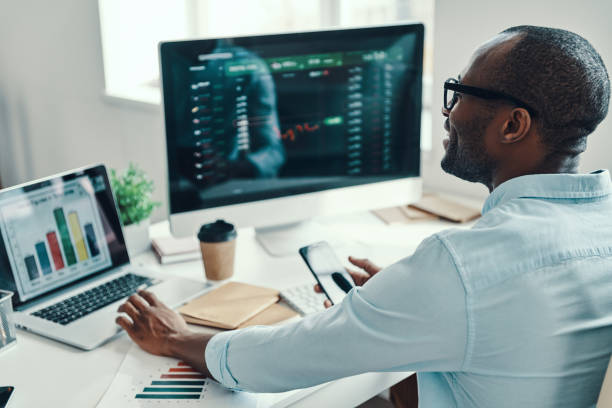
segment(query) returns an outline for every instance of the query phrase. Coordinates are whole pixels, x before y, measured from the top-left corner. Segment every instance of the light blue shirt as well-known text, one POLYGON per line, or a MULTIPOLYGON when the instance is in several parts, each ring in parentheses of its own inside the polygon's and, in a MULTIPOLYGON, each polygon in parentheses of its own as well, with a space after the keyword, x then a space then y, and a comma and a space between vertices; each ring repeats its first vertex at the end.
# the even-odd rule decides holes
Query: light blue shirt
POLYGON ((362 287, 353 289, 342 303, 328 310, 279 327, 256 327, 216 334, 209 343, 204 357, 212 376, 225 386, 259 392, 274 392, 310 386, 338 378, 371 371, 418 371, 419 407, 587 407, 595 404, 612 349, 612 204, 610 175, 607 170, 588 174, 552 174, 523 176, 509 180, 494 190, 484 205, 482 218, 469 230, 454 229, 443 231, 424 240, 414 254, 384 269, 362 287))

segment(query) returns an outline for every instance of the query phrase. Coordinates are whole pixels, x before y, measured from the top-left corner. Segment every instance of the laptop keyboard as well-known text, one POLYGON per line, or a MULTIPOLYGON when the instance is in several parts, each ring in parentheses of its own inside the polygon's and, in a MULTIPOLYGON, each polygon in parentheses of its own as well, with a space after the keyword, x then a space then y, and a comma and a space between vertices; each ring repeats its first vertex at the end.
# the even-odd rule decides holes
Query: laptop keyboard
POLYGON ((76 320, 108 305, 120 299, 127 297, 136 292, 141 286, 150 286, 153 282, 151 278, 141 276, 135 274, 129 273, 120 277, 62 301, 45 308, 32 313, 33 315, 62 325, 66 325, 76 320))

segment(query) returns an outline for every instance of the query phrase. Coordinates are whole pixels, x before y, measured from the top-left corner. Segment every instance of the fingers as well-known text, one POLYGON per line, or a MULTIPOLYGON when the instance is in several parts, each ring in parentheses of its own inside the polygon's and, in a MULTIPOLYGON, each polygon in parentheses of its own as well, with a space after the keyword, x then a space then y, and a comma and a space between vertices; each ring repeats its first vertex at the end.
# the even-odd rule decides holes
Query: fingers
POLYGON ((355 258, 351 256, 348 257, 349 261, 354 265, 362 269, 370 275, 372 275, 378 272, 381 268, 372 263, 369 259, 361 258, 355 258))
POLYGON ((149 304, 138 294, 132 294, 128 299, 126 303, 127 304, 128 303, 132 305, 136 309, 140 312, 144 312, 147 308, 148 310, 149 304))
POLYGON ((368 280, 370 276, 365 274, 361 272, 354 271, 347 268, 346 269, 346 270, 352 278, 356 286, 362 286, 368 280))
POLYGON ((120 316, 116 318, 115 322, 127 332, 130 333, 133 329, 133 324, 128 319, 123 316, 120 316))
POLYGON ((140 290, 138 293, 141 297, 145 299, 151 306, 164 306, 164 305, 157 297, 154 293, 144 290, 140 290))
POLYGON ((139 318, 140 319, 142 314, 148 309, 150 304, 158 304, 159 302, 156 297, 151 292, 141 291, 140 294, 134 294, 130 296, 126 302, 119 306, 118 311, 127 314, 132 320, 135 324, 139 318))
POLYGON ((119 306, 118 311, 119 312, 125 313, 131 318, 133 322, 136 322, 140 316, 140 313, 138 309, 128 300, 127 302, 119 306))
MULTIPOLYGON (((315 284, 314 287, 315 292, 320 293, 324 293, 319 285, 320 284, 315 284)), ((327 299, 325 300, 324 301, 324 307, 327 308, 331 307, 332 305, 332 303, 327 299)))
POLYGON ((133 341, 138 342, 138 335, 136 330, 137 330, 134 326, 128 319, 123 316, 120 316, 116 318, 115 322, 126 331, 128 335, 133 341))

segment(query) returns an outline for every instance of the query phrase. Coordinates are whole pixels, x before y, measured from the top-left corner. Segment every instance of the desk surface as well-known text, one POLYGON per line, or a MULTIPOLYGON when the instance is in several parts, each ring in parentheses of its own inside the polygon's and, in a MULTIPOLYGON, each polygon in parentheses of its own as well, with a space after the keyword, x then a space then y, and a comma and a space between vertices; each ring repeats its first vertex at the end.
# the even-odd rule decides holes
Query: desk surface
MULTIPOLYGON (((0 353, 0 385, 11 385, 16 387, 13 404, 17 407, 59 406, 68 407, 94 407, 106 391, 131 344, 130 340, 124 334, 95 350, 87 352, 18 329, 16 346, 0 353)), ((377 264, 384 266, 411 254, 424 238, 440 230, 458 226, 444 221, 422 221, 409 224, 387 226, 369 212, 317 221, 338 233, 340 246, 334 247, 343 260, 350 254, 361 257, 367 257, 377 264)), ((311 281, 312 277, 298 255, 281 258, 270 257, 257 243, 252 229, 239 230, 234 279, 280 289, 311 281)), ((293 406, 354 406, 372 397, 405 377, 409 373, 368 373, 335 381, 294 404, 293 406)), ((202 263, 197 261, 166 265, 159 265, 151 251, 134 258, 134 263, 149 266, 155 270, 195 279, 204 279, 202 263)), ((169 234, 167 221, 151 226, 152 237, 169 234)))

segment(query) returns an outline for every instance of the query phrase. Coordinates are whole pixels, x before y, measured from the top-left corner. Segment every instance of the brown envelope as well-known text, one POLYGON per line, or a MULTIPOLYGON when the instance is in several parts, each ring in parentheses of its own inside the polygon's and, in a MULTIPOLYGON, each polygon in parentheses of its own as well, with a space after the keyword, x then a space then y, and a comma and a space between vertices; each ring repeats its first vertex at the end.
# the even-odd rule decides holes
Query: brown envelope
MULTIPOLYGON (((241 324, 240 324, 238 328, 243 328, 258 325, 273 325, 300 315, 292 309, 279 303, 275 303, 241 324)), ((186 322, 192 324, 203 325, 207 326, 209 322, 188 316, 183 316, 186 322)))
POLYGON ((280 303, 275 303, 242 324, 238 327, 241 328, 258 325, 270 325, 284 321, 294 317, 299 316, 299 314, 292 309, 280 303))
POLYGON ((279 292, 276 290, 238 282, 229 282, 191 301, 178 310, 183 316, 199 320, 198 324, 229 329, 234 329, 279 300, 279 292))

